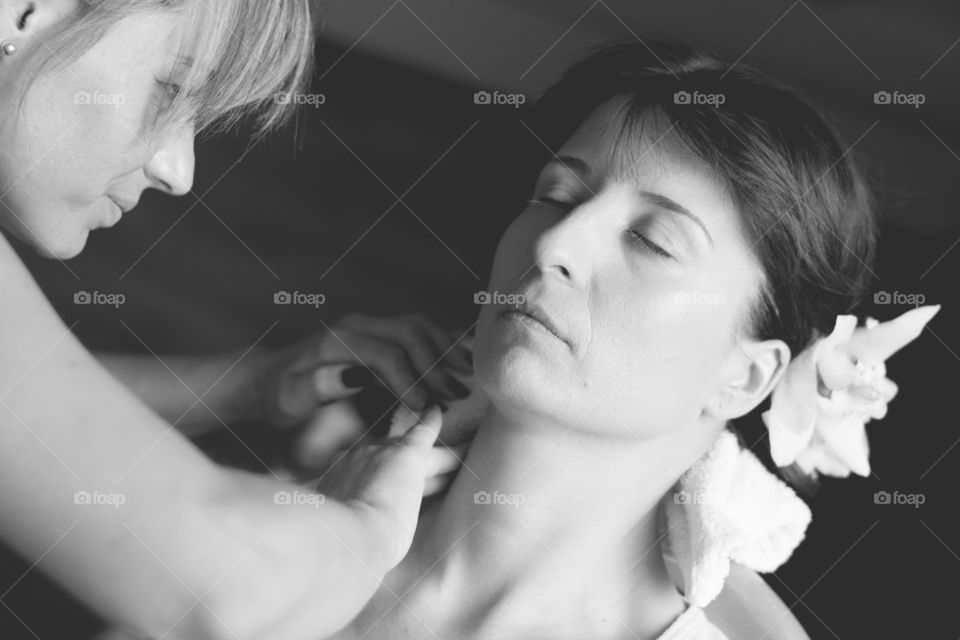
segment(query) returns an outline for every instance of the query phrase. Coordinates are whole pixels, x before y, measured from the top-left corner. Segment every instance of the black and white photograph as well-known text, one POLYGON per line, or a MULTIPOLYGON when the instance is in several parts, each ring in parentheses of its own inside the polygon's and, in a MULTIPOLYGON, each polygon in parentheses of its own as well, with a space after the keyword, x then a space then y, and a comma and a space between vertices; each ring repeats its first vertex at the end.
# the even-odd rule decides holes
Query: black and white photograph
POLYGON ((960 411, 960 4, 938 0, 674 0, 0 0, 0 640, 955 640, 960 637, 960 411))

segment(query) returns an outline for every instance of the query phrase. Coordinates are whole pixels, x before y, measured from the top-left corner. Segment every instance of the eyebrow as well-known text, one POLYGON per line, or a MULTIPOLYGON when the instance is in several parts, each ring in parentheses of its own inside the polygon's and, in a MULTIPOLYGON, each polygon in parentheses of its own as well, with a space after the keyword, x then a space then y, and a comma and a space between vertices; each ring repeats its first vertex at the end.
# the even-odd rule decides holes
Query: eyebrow
POLYGON ((585 160, 572 156, 562 155, 564 156, 555 156, 555 158, 549 161, 548 164, 559 165, 566 167, 566 168, 582 174, 589 174, 589 167, 585 160))
POLYGON ((685 207, 673 200, 661 194, 643 190, 638 191, 640 197, 646 200, 655 206, 684 216, 691 220, 698 225, 706 236, 711 246, 715 246, 713 239, 707 228, 701 219, 685 207))
POLYGON ((573 156, 563 155, 555 155, 553 159, 549 160, 545 165, 544 169, 551 167, 561 167, 573 173, 579 182, 593 195, 595 194, 586 181, 590 173, 590 168, 586 161, 573 156))
MULTIPOLYGON (((673 200, 661 194, 644 190, 640 190, 637 195, 659 208, 687 217, 699 226, 707 238, 711 246, 715 246, 714 241, 706 226, 701 219, 685 207, 673 200)), ((560 165, 579 174, 586 175, 590 173, 589 165, 583 159, 572 156, 565 155, 557 156, 548 162, 548 165, 560 165)))

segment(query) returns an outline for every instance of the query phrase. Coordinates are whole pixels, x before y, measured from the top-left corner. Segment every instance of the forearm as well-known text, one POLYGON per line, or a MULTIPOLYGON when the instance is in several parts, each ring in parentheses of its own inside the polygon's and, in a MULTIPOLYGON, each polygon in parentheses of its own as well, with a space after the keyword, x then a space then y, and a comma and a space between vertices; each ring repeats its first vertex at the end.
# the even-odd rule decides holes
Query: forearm
MULTIPOLYGON (((203 639, 235 636, 228 627, 250 629, 274 626, 296 613, 315 616, 303 623, 304 634, 287 638, 310 638, 356 614, 379 582, 391 550, 360 511, 332 502, 300 510, 300 519, 274 501, 272 492, 287 485, 218 468, 187 440, 135 398, 88 353, 58 317, 5 240, 0 235, 0 354, 0 515, 0 538, 102 617, 156 637, 203 639), (276 609, 262 614, 249 594, 283 590, 276 609)), ((240 638, 263 638, 250 632, 240 638)))
POLYGON ((254 372, 261 353, 254 351, 247 353, 239 352, 210 356, 161 356, 162 360, 150 355, 98 353, 97 357, 107 370, 161 417, 186 435, 195 436, 233 422, 263 419, 262 406, 254 379, 254 372))
MULTIPOLYGON (((276 504, 273 492, 264 493, 260 485, 245 488, 237 494, 243 504, 222 503, 214 510, 216 519, 240 540, 258 539, 257 552, 237 563, 229 578, 218 585, 213 597, 221 616, 230 620, 236 636, 261 640, 317 639, 333 634, 357 616, 376 591, 388 569, 395 543, 369 507, 326 500, 319 504, 276 504), (271 526, 267 532, 250 529, 251 516, 271 526), (280 527, 275 527, 279 510, 287 517, 280 527)), ((235 472, 241 487, 257 478, 244 472, 235 472)), ((289 490, 309 494, 307 490, 290 486, 289 490)))
MULTIPOLYGON (((84 407, 86 396, 120 399, 129 394, 114 381, 90 371, 82 385, 67 386, 78 391, 78 401, 63 396, 62 402, 28 402, 13 394, 0 407, 0 480, 7 489, 0 496, 0 535, 25 557, 104 617, 155 636, 199 640, 203 638, 315 638, 341 627, 360 611, 381 581, 390 549, 361 511, 329 500, 314 507, 277 504, 274 491, 297 489, 256 475, 225 470, 211 464, 189 442, 134 403, 106 402, 103 412, 84 407), (301 623, 303 634, 273 633, 274 628, 301 623), (306 599, 312 603, 307 614, 296 611, 306 599)), ((58 366, 40 363, 34 371, 54 389, 62 389, 60 374, 70 368, 58 366)))
POLYGON ((205 611, 189 609, 212 575, 229 567, 228 558, 223 555, 224 542, 204 512, 219 478, 218 470, 177 433, 165 434, 162 428, 147 434, 136 427, 150 425, 149 415, 139 425, 121 424, 107 417, 100 428, 91 428, 93 416, 79 414, 60 423, 75 430, 72 435, 51 427, 40 413, 9 399, 0 408, 0 430, 4 443, 0 468, 0 480, 6 488, 0 499, 0 535, 14 549, 99 614, 111 620, 159 635, 167 628, 201 629, 208 625, 205 611), (138 432, 137 437, 124 437, 123 432, 138 432))

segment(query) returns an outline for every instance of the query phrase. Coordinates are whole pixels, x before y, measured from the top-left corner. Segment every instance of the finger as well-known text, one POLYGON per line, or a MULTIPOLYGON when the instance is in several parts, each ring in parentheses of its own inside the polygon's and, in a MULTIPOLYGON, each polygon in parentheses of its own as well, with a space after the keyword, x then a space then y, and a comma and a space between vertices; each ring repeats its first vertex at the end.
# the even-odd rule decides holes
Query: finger
MULTIPOLYGON (((357 325, 358 329, 384 341, 388 341, 398 346, 404 351, 416 374, 416 379, 421 380, 431 389, 442 397, 449 398, 460 397, 464 389, 453 377, 438 366, 444 359, 444 353, 451 344, 448 340, 447 345, 442 348, 436 344, 426 326, 429 322, 425 318, 415 316, 403 318, 365 318, 357 325)), ((442 338, 444 332, 438 330, 442 338)))
POLYGON ((448 487, 455 476, 454 474, 446 474, 448 475, 430 477, 425 482, 423 494, 424 497, 428 497, 439 493, 448 487))
POLYGON ((361 368, 347 364, 335 364, 309 368, 286 374, 281 380, 276 402, 282 416, 274 420, 280 426, 290 426, 299 424, 311 416, 320 405, 352 395, 362 387, 364 378, 374 379, 371 372, 364 374, 361 368))
POLYGON ((402 437, 401 442, 406 445, 420 448, 427 450, 433 446, 439 434, 442 423, 442 419, 440 409, 434 406, 424 412, 419 423, 411 427, 402 437))
POLYGON ((448 331, 448 334, 469 352, 472 353, 474 349, 474 344, 476 339, 475 334, 475 327, 474 327, 466 331, 459 329, 448 331))
POLYGON ((440 365, 445 361, 444 357, 445 349, 438 348, 431 337, 429 331, 422 325, 413 320, 411 323, 395 329, 396 334, 395 339, 406 351, 413 365, 424 382, 441 397, 451 399, 462 397, 465 388, 440 365))
POLYGON ((413 411, 402 403, 393 414, 387 436, 389 438, 400 438, 413 426, 419 422, 419 414, 413 411))
POLYGON ((428 476, 434 476, 447 474, 459 468, 462 464, 462 459, 456 452, 441 446, 435 446, 430 449, 426 458, 426 468, 428 476))
MULTIPOLYGON (((416 340, 417 344, 407 347, 413 349, 422 345, 429 353, 429 360, 414 361, 419 366, 426 367, 426 378, 435 388, 438 382, 444 386, 439 391, 443 392, 445 397, 456 399, 462 398, 469 394, 469 390, 460 383, 455 376, 449 373, 449 369, 464 374, 472 373, 472 366, 466 359, 465 350, 461 348, 441 329, 425 318, 417 317, 411 320, 412 324, 407 334, 401 336, 401 339, 416 340)), ((415 357, 424 358, 419 353, 415 357)))
POLYGON ((471 351, 460 338, 464 336, 463 332, 448 333, 432 322, 427 319, 422 319, 422 327, 438 350, 442 353, 445 361, 450 363, 454 368, 463 373, 469 374, 473 372, 471 351))
POLYGON ((395 344, 368 334, 356 345, 355 350, 361 360, 376 373, 378 380, 393 392, 396 397, 416 411, 423 410, 427 399, 427 390, 419 380, 420 376, 416 371, 403 348, 395 344))
POLYGON ((341 401, 327 404, 316 410, 305 424, 301 434, 294 443, 291 454, 299 467, 308 470, 322 469, 327 467, 333 454, 348 447, 359 440, 366 430, 367 426, 355 409, 352 402, 341 401))

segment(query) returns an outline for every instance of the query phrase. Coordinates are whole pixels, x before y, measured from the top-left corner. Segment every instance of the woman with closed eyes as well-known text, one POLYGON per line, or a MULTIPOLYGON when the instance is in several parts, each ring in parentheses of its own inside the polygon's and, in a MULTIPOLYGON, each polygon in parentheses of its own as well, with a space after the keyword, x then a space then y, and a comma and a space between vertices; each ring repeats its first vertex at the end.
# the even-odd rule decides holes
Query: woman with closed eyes
MULTIPOLYGON (((450 492, 424 509, 409 553, 356 620, 336 639, 663 639, 806 637, 786 610, 770 617, 770 628, 751 627, 750 615, 765 606, 762 598, 742 600, 739 620, 720 596, 715 611, 693 583, 682 594, 664 546, 663 510, 692 500, 677 497, 676 484, 729 448, 731 422, 758 407, 778 384, 791 361, 856 305, 868 285, 876 233, 871 199, 858 170, 823 118, 792 91, 743 66, 729 67, 712 56, 686 47, 648 44, 607 45, 570 69, 540 102, 538 134, 551 149, 527 204, 503 235, 494 258, 489 288, 518 303, 483 306, 473 347, 477 384, 490 403, 450 492), (682 92, 725 97, 724 102, 678 100, 682 92)), ((779 488, 771 494, 791 503, 799 499, 768 472, 779 488)), ((778 513, 778 498, 753 524, 778 513)), ((753 488, 734 484, 730 492, 748 494, 753 488)), ((805 521, 787 538, 801 538, 805 521)))

